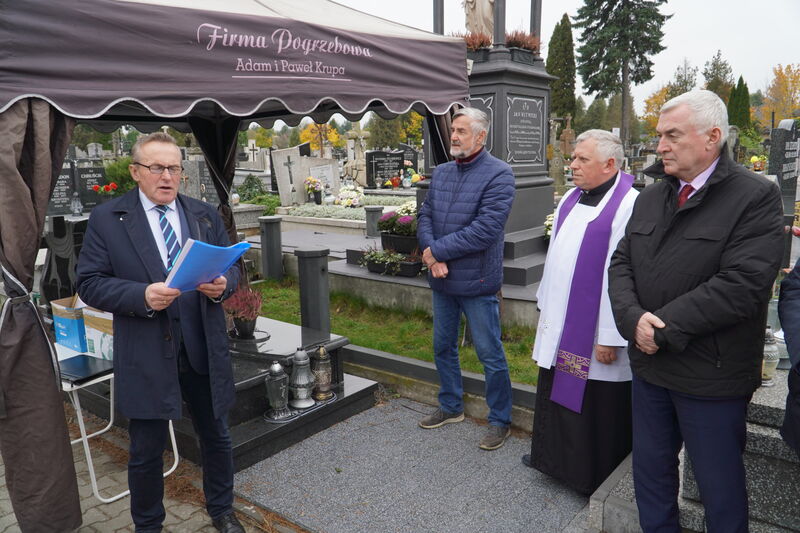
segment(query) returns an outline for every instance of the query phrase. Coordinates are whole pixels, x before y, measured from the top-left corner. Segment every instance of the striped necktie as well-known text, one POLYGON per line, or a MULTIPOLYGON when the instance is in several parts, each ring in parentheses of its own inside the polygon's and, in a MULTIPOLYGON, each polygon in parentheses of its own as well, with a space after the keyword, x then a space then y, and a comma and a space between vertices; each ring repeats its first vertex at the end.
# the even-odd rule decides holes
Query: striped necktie
POLYGON ((159 224, 162 231, 166 247, 168 258, 167 272, 169 272, 173 266, 180 252, 181 247, 173 228, 166 216, 169 207, 165 205, 156 205, 155 209, 160 213, 159 224))

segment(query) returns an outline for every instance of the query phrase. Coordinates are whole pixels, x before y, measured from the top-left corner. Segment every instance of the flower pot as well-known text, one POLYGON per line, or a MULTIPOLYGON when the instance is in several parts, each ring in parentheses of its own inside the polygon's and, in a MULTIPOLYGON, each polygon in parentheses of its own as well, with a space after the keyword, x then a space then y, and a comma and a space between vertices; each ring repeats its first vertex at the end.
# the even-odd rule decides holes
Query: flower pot
POLYGON ((488 61, 490 49, 488 48, 483 48, 476 50, 467 50, 467 58, 472 60, 475 62, 481 62, 488 61))
POLYGON ((256 320, 248 320, 234 317, 233 320, 236 334, 236 338, 241 339, 250 339, 254 338, 254 333, 256 324, 256 320))
POLYGON ((381 234, 381 245, 384 250, 392 249, 400 253, 411 254, 418 248, 418 244, 416 236, 397 235, 382 231, 381 234))
POLYGON ((367 261, 366 265, 369 272, 375 273, 377 274, 381 274, 385 273, 386 269, 386 264, 384 263, 373 261, 367 261))
POLYGON ((313 191, 313 198, 316 205, 321 205, 322 203, 322 191, 313 191))
POLYGON ((401 261, 396 272, 396 276, 410 277, 414 277, 418 275, 421 271, 422 265, 422 261, 401 261))
POLYGON ((517 62, 533 65, 535 61, 533 52, 530 50, 519 48, 511 47, 509 50, 511 54, 511 60, 517 62))

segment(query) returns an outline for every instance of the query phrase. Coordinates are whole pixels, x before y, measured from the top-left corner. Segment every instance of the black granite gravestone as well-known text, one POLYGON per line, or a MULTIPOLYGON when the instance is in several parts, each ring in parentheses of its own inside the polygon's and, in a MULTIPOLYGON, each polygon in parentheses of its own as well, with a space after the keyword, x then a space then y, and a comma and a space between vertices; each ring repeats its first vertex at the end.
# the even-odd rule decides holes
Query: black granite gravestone
POLYGON ((66 159, 62 166, 62 170, 57 179, 49 201, 46 214, 49 216, 56 215, 67 215, 71 213, 71 201, 74 190, 74 161, 66 159))
MULTIPOLYGON (((800 131, 795 120, 785 119, 780 122, 778 127, 772 130, 770 155, 768 166, 769 174, 775 175, 781 189, 784 211, 784 223, 788 226, 794 225, 799 226, 796 204, 797 196, 797 183, 800 148, 800 131)), ((785 247, 782 268, 791 267, 792 246, 793 242, 790 231, 787 235, 787 243, 785 247)))
POLYGON ((77 167, 75 170, 77 185, 80 198, 85 212, 89 211, 95 206, 103 201, 104 197, 93 190, 96 185, 101 187, 106 184, 105 171, 104 167, 77 167))
POLYGON ((404 161, 409 161, 414 170, 419 170, 419 153, 413 146, 403 143, 399 143, 398 147, 403 153, 404 161))
POLYGON ((798 161, 800 141, 800 131, 795 120, 785 119, 780 122, 778 126, 772 130, 771 145, 768 170, 769 174, 776 175, 782 192, 784 209, 785 214, 794 214, 795 206, 798 171, 798 161))
POLYGON ((402 151, 391 152, 376 150, 370 150, 365 153, 366 164, 367 188, 380 188, 387 179, 398 176, 403 168, 404 155, 402 151))

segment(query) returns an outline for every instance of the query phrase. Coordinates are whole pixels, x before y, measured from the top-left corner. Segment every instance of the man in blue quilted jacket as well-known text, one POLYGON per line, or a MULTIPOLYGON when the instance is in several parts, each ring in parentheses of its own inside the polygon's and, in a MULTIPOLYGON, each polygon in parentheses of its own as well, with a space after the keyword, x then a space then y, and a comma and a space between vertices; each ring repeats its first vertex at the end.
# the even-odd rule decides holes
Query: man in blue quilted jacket
POLYGON ((461 314, 466 316, 477 354, 484 367, 486 379, 486 399, 490 410, 488 431, 479 444, 482 449, 491 450, 501 447, 509 434, 512 400, 509 373, 501 338, 498 292, 502 286, 504 229, 513 201, 515 189, 514 177, 510 166, 484 150, 489 124, 486 114, 476 109, 464 108, 453 116, 450 153, 456 161, 440 165, 435 170, 428 195, 418 214, 418 238, 424 261, 428 268, 433 301, 435 361, 440 378, 439 407, 435 412, 419 421, 421 428, 432 429, 463 420, 463 391, 458 350, 458 336, 461 314))

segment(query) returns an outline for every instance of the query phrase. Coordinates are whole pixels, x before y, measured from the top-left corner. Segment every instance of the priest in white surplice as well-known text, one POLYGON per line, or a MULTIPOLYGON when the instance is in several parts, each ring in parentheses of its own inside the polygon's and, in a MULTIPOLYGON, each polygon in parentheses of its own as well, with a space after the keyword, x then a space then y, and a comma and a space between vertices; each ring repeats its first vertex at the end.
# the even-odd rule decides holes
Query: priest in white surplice
POLYGON ((589 130, 578 136, 571 166, 575 188, 566 194, 557 208, 544 272, 537 295, 540 314, 533 354, 539 369, 531 454, 523 456, 522 462, 558 479, 581 493, 591 494, 631 451, 631 375, 625 341, 616 329, 607 292, 607 271, 610 258, 623 235, 637 195, 632 187, 633 177, 618 170, 625 153, 619 138, 607 131, 589 130))

